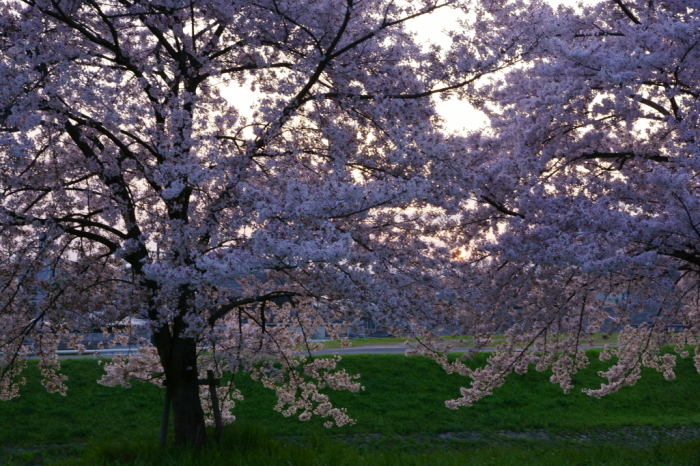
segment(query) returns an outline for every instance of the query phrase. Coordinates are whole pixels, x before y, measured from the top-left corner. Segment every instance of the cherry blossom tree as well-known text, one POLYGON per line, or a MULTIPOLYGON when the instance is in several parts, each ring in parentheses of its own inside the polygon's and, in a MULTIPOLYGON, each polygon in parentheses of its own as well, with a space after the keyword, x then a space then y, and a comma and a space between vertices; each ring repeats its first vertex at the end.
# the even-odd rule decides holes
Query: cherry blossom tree
MULTIPOLYGON (((356 377, 336 368, 338 358, 313 359, 310 333, 321 324, 333 333, 343 323, 367 316, 399 333, 417 337, 411 353, 425 354, 474 381, 448 407, 468 405, 492 391, 513 371, 552 369, 552 380, 570 391, 572 375, 589 362, 581 348, 598 331, 622 330, 617 348, 603 350, 602 357, 617 356, 602 387, 588 391, 596 397, 637 381, 642 366, 654 367, 672 379, 675 355, 661 355, 660 346, 671 342, 684 357, 683 343, 697 343, 700 205, 697 196, 697 75, 700 5, 690 0, 604 0, 594 5, 553 7, 544 1, 239 0, 25 0, 0 3, 0 301, 0 398, 18 396, 27 354, 35 354, 48 391, 66 393, 56 350, 62 341, 80 350, 80 331, 133 317, 144 319, 153 337, 140 341, 139 357, 114 357, 100 383, 128 385, 133 378, 165 385, 173 409, 176 443, 203 446, 210 404, 199 381, 206 372, 247 372, 278 394, 277 411, 304 420, 320 415, 329 426, 353 423, 344 410, 333 405, 325 389, 360 390, 356 377), (464 136, 447 134, 435 109, 435 97, 458 97, 474 103, 492 119, 490 128, 464 136), (474 369, 445 355, 453 347, 436 333, 445 328, 471 336, 475 351, 491 345, 495 333, 507 337, 485 367, 474 369), (446 45, 420 45, 408 25, 443 9, 463 16, 461 27, 447 34, 446 45), (684 326, 681 333, 669 334, 668 324, 684 326), (646 323, 631 326, 641 313, 646 323)), ((240 394, 232 384, 218 388, 225 417, 240 394)))
MULTIPOLYGON (((344 410, 333 406, 323 389, 360 390, 354 377, 336 368, 337 359, 298 358, 300 349, 314 350, 308 336, 318 325, 349 321, 367 314, 381 324, 404 332, 452 323, 452 310, 466 292, 451 259, 462 235, 458 217, 469 188, 459 176, 463 152, 444 132, 434 106, 434 96, 470 95, 480 78, 520 61, 536 36, 514 36, 508 21, 449 34, 446 46, 421 46, 406 24, 442 9, 486 17, 493 7, 506 19, 509 7, 498 2, 357 0, 7 0, 0 4, 0 315, 0 397, 8 399, 20 394, 25 356, 35 354, 48 391, 66 392, 56 351, 61 340, 81 350, 79 332, 135 316, 146 321, 152 337, 140 341, 139 357, 114 357, 101 383, 127 385, 134 377, 165 385, 174 411, 175 443, 201 446, 205 441, 205 412, 212 408, 200 399, 199 379, 208 371, 247 371, 278 394, 277 410, 304 420, 318 414, 331 426, 352 423, 344 410)), ((231 385, 219 388, 225 411, 242 395, 231 385)))
MULTIPOLYGON (((473 377, 473 384, 447 405, 454 408, 472 403, 502 384, 507 373, 527 371, 529 364, 553 370, 552 380, 570 391, 571 375, 589 363, 580 345, 591 340, 595 332, 621 330, 618 347, 604 350, 600 358, 618 357, 604 375, 608 382, 587 392, 598 397, 638 380, 641 366, 656 368, 671 380, 677 355, 660 353, 660 345, 673 344, 682 357, 688 356, 683 343, 698 344, 700 249, 699 151, 700 3, 696 1, 656 0, 604 0, 591 5, 554 7, 543 2, 527 2, 509 13, 514 30, 539 39, 520 64, 483 86, 479 107, 490 116, 491 128, 466 138, 464 178, 474 188, 460 220, 473 237, 464 247, 464 260, 481 272, 464 278, 484 307, 464 308, 461 320, 486 343, 496 332, 505 332, 506 342, 485 367, 473 370, 438 355, 438 360, 449 370, 473 377), (680 333, 668 332, 672 327, 683 327, 680 333)), ((700 353, 696 349, 695 362, 700 370, 700 353)))

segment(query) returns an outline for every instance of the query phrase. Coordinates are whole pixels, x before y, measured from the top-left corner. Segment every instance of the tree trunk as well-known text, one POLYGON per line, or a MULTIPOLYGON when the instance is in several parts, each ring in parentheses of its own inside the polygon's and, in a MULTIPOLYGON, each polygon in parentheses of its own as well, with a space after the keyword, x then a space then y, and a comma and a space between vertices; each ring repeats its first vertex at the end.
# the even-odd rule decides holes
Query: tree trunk
POLYGON ((206 435, 204 415, 199 395, 199 390, 196 341, 192 338, 182 338, 163 335, 162 330, 154 339, 157 348, 165 371, 165 378, 171 399, 174 425, 174 438, 176 446, 190 446, 195 449, 200 449, 206 442, 206 435))

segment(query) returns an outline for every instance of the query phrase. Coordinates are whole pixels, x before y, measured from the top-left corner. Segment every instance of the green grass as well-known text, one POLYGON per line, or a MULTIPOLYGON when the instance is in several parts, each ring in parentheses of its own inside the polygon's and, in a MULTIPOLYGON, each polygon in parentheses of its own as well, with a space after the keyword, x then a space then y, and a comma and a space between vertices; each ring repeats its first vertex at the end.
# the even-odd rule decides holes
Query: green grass
POLYGON ((150 384, 135 382, 132 389, 99 386, 96 382, 102 376, 103 370, 95 359, 62 360, 63 372, 68 375, 68 395, 49 394, 40 383, 40 377, 35 363, 31 362, 24 374, 28 382, 21 390, 21 397, 0 403, 0 425, 13 427, 0 429, 0 445, 11 446, 84 442, 96 438, 101 439, 114 438, 131 431, 143 433, 158 429, 162 405, 160 389, 150 384))
MULTIPOLYGON (((581 393, 580 388, 598 386, 604 380, 595 374, 608 365, 596 360, 583 372, 573 377, 578 388, 567 395, 548 381, 549 374, 533 372, 510 376, 505 385, 471 407, 454 411, 446 409, 443 401, 459 397, 459 387, 468 384, 468 380, 458 375, 448 375, 432 361, 425 358, 407 358, 401 355, 355 355, 343 357, 343 365, 349 372, 363 374, 360 380, 366 389, 359 393, 333 393, 336 405, 347 407, 349 415, 358 421, 356 425, 332 431, 345 434, 380 432, 413 433, 432 433, 461 431, 546 429, 555 430, 575 430, 593 428, 609 428, 633 425, 668 426, 700 424, 700 378, 689 359, 679 361, 677 380, 668 382, 655 371, 645 371, 639 384, 598 400, 581 393)), ((235 413, 239 419, 255 419, 275 435, 297 432, 305 435, 324 432, 319 419, 300 424, 295 418, 286 419, 268 409, 275 401, 274 393, 263 390, 253 390, 253 382, 240 376, 236 382, 248 398, 238 403, 235 413)))
MULTIPOLYGON (((580 388, 598 386, 603 380, 595 374, 610 364, 594 360, 590 367, 574 377, 576 389, 567 395, 548 381, 549 374, 533 372, 511 376, 505 385, 471 407, 452 411, 444 407, 444 400, 459 397, 459 388, 469 381, 457 375, 447 375, 433 362, 425 358, 407 358, 402 355, 353 355, 343 357, 342 366, 352 373, 360 373, 365 390, 357 394, 341 392, 331 394, 334 404, 348 408, 348 414, 358 421, 355 426, 326 430, 319 418, 303 423, 294 417, 286 418, 271 409, 275 402, 274 393, 264 389, 244 375, 235 375, 235 381, 247 399, 237 403, 234 413, 241 422, 229 429, 232 445, 237 445, 236 436, 249 435, 235 430, 240 426, 250 429, 250 419, 255 421, 255 429, 265 432, 271 453, 279 447, 287 459, 298 448, 299 461, 291 464, 408 464, 501 464, 507 449, 512 457, 537 458, 539 462, 519 464, 685 464, 686 458, 700 459, 685 452, 700 451, 698 442, 681 442, 675 447, 677 463, 645 462, 649 458, 662 458, 668 451, 653 445, 646 455, 638 456, 632 447, 617 449, 630 458, 628 463, 609 462, 610 447, 599 445, 589 451, 576 445, 538 446, 526 442, 495 448, 460 440, 437 442, 439 434, 449 432, 478 432, 488 434, 503 430, 518 432, 539 429, 565 437, 570 433, 644 426, 659 429, 680 426, 700 426, 700 377, 690 360, 679 360, 676 380, 666 381, 655 371, 645 370, 639 384, 598 400, 582 394, 580 388), (439 449, 424 460, 419 460, 427 445, 439 449), (380 439, 362 443, 355 440, 377 432, 380 439), (332 461, 335 455, 354 459, 347 463, 332 461), (394 452, 391 460, 384 458, 378 449, 394 452), (598 458, 597 462, 586 462, 590 458, 598 458), (287 445, 299 441, 301 446, 287 445)), ((145 456, 187 455, 173 450, 166 454, 149 452, 156 443, 163 400, 162 390, 150 384, 134 382, 134 388, 103 387, 94 382, 101 377, 102 369, 94 359, 63 360, 64 371, 68 376, 68 397, 47 394, 39 382, 36 366, 32 363, 26 373, 28 381, 20 398, 0 403, 0 457, 5 446, 7 464, 29 464, 27 458, 44 455, 53 458, 73 455, 86 444, 94 459, 98 457, 110 464, 189 464, 182 458, 172 463, 149 463, 145 456), (115 449, 136 452, 147 462, 118 462, 111 452, 115 449), (20 450, 38 445, 43 447, 38 450, 20 450)), ((200 462, 196 464, 289 464, 271 458, 259 463, 252 457, 236 463, 200 462)), ((222 446, 207 454, 218 455, 229 447, 222 446)), ((482 363, 485 355, 475 362, 482 363)))
MULTIPOLYGON (((660 444, 639 448, 608 444, 583 447, 575 445, 559 445, 547 447, 531 442, 521 442, 505 445, 464 444, 438 448, 425 447, 418 451, 383 447, 369 450, 347 445, 328 438, 313 437, 303 444, 284 443, 274 439, 264 430, 249 424, 240 424, 227 429, 223 441, 211 441, 201 453, 170 447, 160 448, 147 440, 105 442, 88 447, 79 458, 56 459, 55 466, 275 466, 486 466, 494 465, 583 466, 616 465, 642 466, 673 465, 698 465, 700 441, 689 441, 660 444)), ((23 464, 20 457, 7 461, 7 466, 23 464)))
MULTIPOLYGON (((407 338, 401 337, 388 337, 386 338, 356 338, 349 340, 351 344, 351 347, 376 346, 397 346, 402 344, 407 341, 407 338)), ((323 349, 336 349, 341 348, 342 345, 340 340, 323 341, 323 349)))
MULTIPOLYGON (((584 371, 573 378, 577 388, 566 396, 559 387, 548 382, 549 373, 529 372, 523 375, 511 375, 505 385, 471 407, 453 411, 445 408, 443 401, 459 397, 459 387, 467 384, 469 380, 457 375, 448 375, 431 360, 419 357, 407 358, 402 355, 351 355, 343 357, 342 366, 352 373, 359 373, 365 390, 359 393, 331 392, 333 403, 348 408, 348 414, 358 421, 354 426, 328 430, 323 427, 321 418, 302 423, 296 417, 286 418, 271 409, 276 400, 274 393, 261 387, 245 375, 236 375, 236 383, 246 398, 237 404, 234 413, 241 420, 253 419, 274 435, 397 433, 401 434, 504 430, 520 431, 528 429, 571 430, 643 425, 662 427, 700 424, 700 376, 695 370, 691 360, 679 360, 676 381, 666 381, 656 371, 645 370, 641 382, 597 401, 580 392, 580 388, 597 386, 604 380, 595 374, 608 365, 596 360, 584 371)), ((0 404, 0 425, 14 428, 0 430, 0 445, 56 444, 116 438, 127 432, 142 435, 157 435, 163 398, 162 390, 150 384, 135 382, 133 388, 104 387, 95 383, 103 371, 94 359, 64 360, 64 370, 68 375, 68 396, 48 394, 39 383, 37 370, 32 365, 26 374, 28 381, 21 397, 0 404)))
MULTIPOLYGON (((349 340, 352 347, 379 346, 400 346, 409 339, 405 337, 389 337, 385 338, 357 338, 349 340)), ((618 333, 613 333, 604 337, 602 333, 596 333, 594 336, 590 346, 616 345, 617 341, 618 333)), ((324 349, 337 349, 342 347, 341 340, 330 340, 322 342, 324 349)), ((466 336, 461 337, 444 337, 445 340, 464 340, 458 347, 467 347, 471 346, 470 341, 472 337, 466 336)), ((503 341, 502 335, 496 335, 492 343, 489 347, 493 347, 497 344, 503 341)), ((589 345, 589 341, 582 342, 582 346, 589 345)))

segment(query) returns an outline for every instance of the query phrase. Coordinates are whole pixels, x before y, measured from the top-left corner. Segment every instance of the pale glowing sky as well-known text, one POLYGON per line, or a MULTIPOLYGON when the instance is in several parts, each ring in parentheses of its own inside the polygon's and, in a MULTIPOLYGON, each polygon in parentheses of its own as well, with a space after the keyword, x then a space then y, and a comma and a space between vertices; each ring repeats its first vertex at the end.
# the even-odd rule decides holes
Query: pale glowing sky
MULTIPOLYGON (((477 129, 486 125, 488 121, 484 115, 469 104, 456 98, 445 101, 437 101, 437 109, 440 115, 444 118, 447 129, 458 132, 477 129)), ((427 42, 446 43, 442 31, 458 27, 456 18, 453 10, 444 9, 417 19, 407 24, 410 29, 417 32, 427 42)), ((577 0, 548 0, 551 5, 573 5, 579 3, 577 0)), ((582 0, 583 4, 591 5, 607 0, 582 0)))

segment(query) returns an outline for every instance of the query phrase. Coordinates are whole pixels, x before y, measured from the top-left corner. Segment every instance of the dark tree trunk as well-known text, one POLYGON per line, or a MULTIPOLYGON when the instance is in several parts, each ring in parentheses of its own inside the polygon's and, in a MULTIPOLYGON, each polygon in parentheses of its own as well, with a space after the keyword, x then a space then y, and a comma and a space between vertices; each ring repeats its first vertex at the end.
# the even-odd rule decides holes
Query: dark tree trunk
POLYGON ((158 352, 165 371, 165 379, 169 391, 173 414, 175 446, 190 446, 196 449, 203 447, 207 439, 206 435, 204 415, 199 395, 196 340, 192 338, 181 338, 171 335, 167 329, 162 329, 154 335, 154 342, 158 352))

